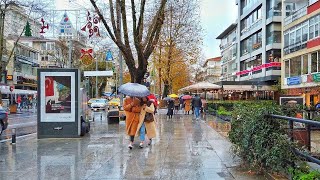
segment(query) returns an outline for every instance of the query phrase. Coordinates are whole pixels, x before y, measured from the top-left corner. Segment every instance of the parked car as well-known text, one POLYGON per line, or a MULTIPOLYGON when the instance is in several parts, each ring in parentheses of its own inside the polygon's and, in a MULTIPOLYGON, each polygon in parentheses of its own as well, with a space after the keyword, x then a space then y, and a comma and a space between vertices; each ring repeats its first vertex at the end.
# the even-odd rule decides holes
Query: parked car
POLYGON ((91 98, 87 103, 88 106, 91 107, 92 102, 96 100, 98 98, 91 98))
POLYGON ((0 108, 0 136, 4 130, 7 129, 8 125, 8 113, 1 105, 0 108))
POLYGON ((112 99, 108 102, 109 109, 111 107, 115 108, 113 107, 119 107, 120 105, 120 99, 118 98, 114 98, 112 99))
POLYGON ((105 99, 96 99, 92 101, 91 105, 91 109, 94 111, 102 110, 106 110, 108 103, 109 102, 105 99))

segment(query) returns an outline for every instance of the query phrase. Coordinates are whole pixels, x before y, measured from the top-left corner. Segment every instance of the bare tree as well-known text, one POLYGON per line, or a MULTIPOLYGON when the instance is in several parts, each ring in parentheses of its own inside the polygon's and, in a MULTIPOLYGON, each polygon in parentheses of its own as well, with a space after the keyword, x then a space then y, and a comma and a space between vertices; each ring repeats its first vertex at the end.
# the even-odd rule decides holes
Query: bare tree
POLYGON ((153 2, 145 0, 141 0, 140 3, 136 3, 135 0, 128 1, 124 0, 109 0, 108 6, 110 11, 110 19, 106 19, 105 17, 98 7, 95 0, 89 0, 98 14, 109 35, 112 40, 120 49, 127 65, 131 76, 131 82, 141 83, 147 70, 148 59, 156 46, 158 42, 164 19, 165 7, 167 0, 154 0, 153 2), (154 11, 147 11, 154 3, 156 7, 152 7, 154 11), (128 26, 132 24, 131 28, 128 26))

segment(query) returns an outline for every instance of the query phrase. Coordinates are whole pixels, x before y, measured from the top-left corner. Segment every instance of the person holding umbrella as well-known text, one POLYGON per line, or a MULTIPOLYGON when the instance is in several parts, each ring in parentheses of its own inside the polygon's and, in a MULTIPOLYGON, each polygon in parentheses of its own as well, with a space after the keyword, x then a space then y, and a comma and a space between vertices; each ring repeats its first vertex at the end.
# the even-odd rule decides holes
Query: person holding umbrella
POLYGON ((129 149, 132 149, 133 147, 134 138, 138 129, 139 122, 141 109, 140 101, 138 98, 134 97, 129 97, 129 96, 125 98, 123 106, 126 117, 126 132, 129 137, 130 135, 130 142, 128 146, 129 149))
POLYGON ((155 107, 154 104, 154 100, 152 101, 147 98, 149 97, 144 97, 142 98, 141 99, 141 111, 139 121, 138 128, 136 132, 136 136, 139 136, 141 141, 139 147, 142 148, 144 147, 145 137, 146 134, 149 139, 149 141, 148 145, 151 145, 152 141, 152 138, 156 137, 156 128, 154 114, 155 107))
POLYGON ((185 100, 184 101, 185 114, 188 114, 188 116, 191 109, 191 102, 192 96, 188 95, 186 95, 181 98, 185 100))
POLYGON ((136 83, 127 83, 122 85, 121 85, 118 90, 119 92, 128 96, 124 101, 123 107, 126 115, 126 132, 130 137, 130 143, 128 146, 129 149, 132 149, 134 147, 132 145, 134 141, 134 137, 139 129, 138 128, 140 119, 140 115, 142 107, 141 106, 141 102, 138 97, 144 97, 150 95, 150 93, 146 86, 136 83))
POLYGON ((168 104, 167 107, 168 111, 167 112, 167 116, 169 116, 169 119, 172 119, 174 107, 174 100, 170 98, 167 103, 168 104))

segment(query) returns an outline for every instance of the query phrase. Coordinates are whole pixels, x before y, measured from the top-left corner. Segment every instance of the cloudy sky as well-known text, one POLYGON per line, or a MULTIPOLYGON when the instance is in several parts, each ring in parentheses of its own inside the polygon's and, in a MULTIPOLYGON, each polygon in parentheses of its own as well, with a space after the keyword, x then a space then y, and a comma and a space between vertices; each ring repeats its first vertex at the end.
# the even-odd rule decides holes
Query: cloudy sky
POLYGON ((205 32, 204 33, 205 37, 204 38, 204 43, 203 50, 205 58, 209 58, 213 57, 220 56, 220 50, 219 48, 220 40, 216 40, 216 37, 223 32, 223 30, 227 28, 232 23, 236 22, 237 14, 237 7, 235 4, 235 0, 201 0, 201 16, 202 26, 205 32))
MULTIPOLYGON (((203 48, 204 58, 210 58, 220 56, 220 50, 219 48, 220 40, 216 40, 216 37, 225 30, 228 26, 236 21, 237 13, 237 7, 235 4, 235 0, 200 0, 201 4, 200 6, 201 10, 201 17, 202 27, 204 30, 204 44, 203 48)), ((74 9, 81 8, 81 6, 90 6, 89 3, 85 5, 82 3, 75 3, 84 0, 56 0, 56 9, 74 9)), ((72 14, 69 15, 72 16, 72 14)))

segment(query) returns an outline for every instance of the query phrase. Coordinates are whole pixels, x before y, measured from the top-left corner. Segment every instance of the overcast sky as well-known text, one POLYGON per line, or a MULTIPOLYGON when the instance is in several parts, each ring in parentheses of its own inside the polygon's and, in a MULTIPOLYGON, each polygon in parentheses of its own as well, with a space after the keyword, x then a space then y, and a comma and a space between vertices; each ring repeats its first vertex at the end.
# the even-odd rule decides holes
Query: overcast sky
POLYGON ((234 0, 202 0, 201 5, 201 18, 203 29, 205 30, 204 35, 205 35, 204 40, 204 44, 203 51, 206 58, 216 57, 221 55, 219 47, 220 41, 215 38, 220 34, 230 25, 236 21, 237 15, 237 7, 234 0))
MULTIPOLYGON (((236 21, 237 15, 237 7, 235 4, 235 0, 201 0, 201 17, 202 27, 204 30, 204 39, 203 37, 204 42, 203 51, 205 59, 220 56, 220 50, 219 48, 220 40, 216 40, 216 37, 225 30, 228 26, 236 21)), ((85 5, 82 3, 69 3, 69 0, 56 0, 56 9, 75 9, 82 8, 78 6, 87 6, 91 4, 89 3, 85 5)), ((82 1, 80 0, 71 0, 71 2, 82 1)))

